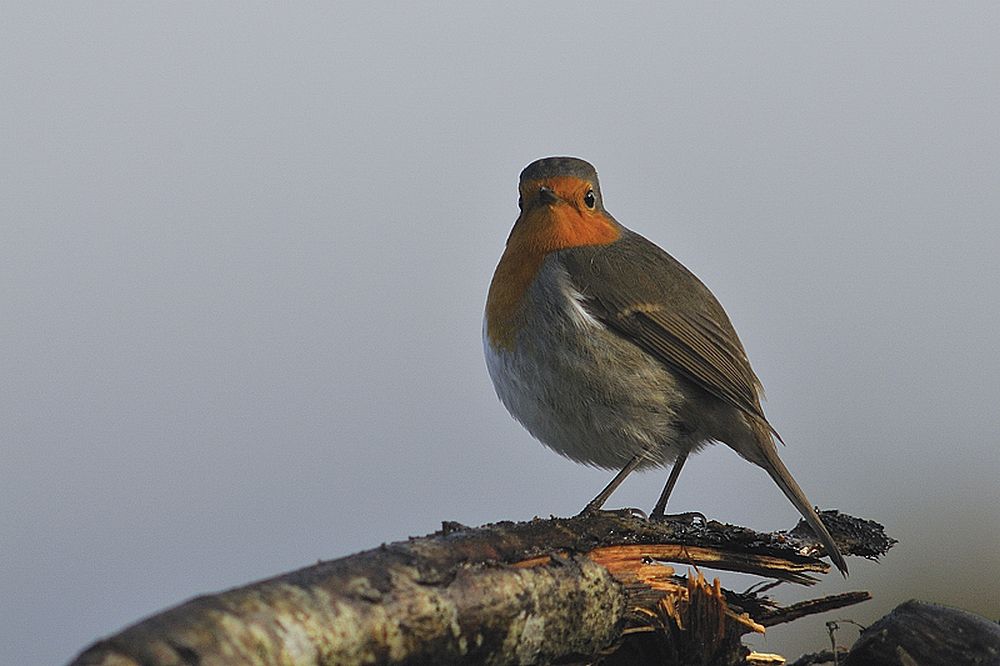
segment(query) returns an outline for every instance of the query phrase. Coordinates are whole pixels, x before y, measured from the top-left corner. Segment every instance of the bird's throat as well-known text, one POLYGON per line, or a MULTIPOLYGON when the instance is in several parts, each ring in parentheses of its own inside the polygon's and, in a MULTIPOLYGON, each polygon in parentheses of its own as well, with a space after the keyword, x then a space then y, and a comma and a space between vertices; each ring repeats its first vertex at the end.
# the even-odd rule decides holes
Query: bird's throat
POLYGON ((486 330, 490 343, 496 348, 513 350, 519 321, 519 312, 523 298, 537 275, 546 257, 552 252, 576 247, 608 244, 618 239, 620 232, 619 227, 599 211, 582 211, 562 201, 551 205, 537 206, 523 212, 513 227, 505 250, 495 271, 488 295, 486 313, 486 330))

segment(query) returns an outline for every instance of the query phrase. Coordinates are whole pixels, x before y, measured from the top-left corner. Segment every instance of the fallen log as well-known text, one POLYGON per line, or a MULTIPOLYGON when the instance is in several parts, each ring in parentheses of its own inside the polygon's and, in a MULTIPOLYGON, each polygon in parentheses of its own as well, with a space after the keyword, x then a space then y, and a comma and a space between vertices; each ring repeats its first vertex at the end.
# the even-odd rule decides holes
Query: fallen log
MULTIPOLYGON (((71 666, 125 666, 262 664, 343 665, 358 664, 483 663, 497 664, 574 663, 748 664, 755 663, 739 637, 774 623, 867 600, 867 592, 840 595, 783 610, 762 594, 730 592, 706 580, 701 571, 706 568, 749 573, 808 586, 830 570, 817 539, 806 529, 766 534, 713 521, 693 520, 654 522, 626 511, 516 523, 506 522, 474 528, 447 522, 433 535, 390 544, 213 595, 201 596, 141 621, 87 648, 71 666)), ((827 511, 822 516, 845 554, 879 558, 894 544, 876 523, 827 511)))

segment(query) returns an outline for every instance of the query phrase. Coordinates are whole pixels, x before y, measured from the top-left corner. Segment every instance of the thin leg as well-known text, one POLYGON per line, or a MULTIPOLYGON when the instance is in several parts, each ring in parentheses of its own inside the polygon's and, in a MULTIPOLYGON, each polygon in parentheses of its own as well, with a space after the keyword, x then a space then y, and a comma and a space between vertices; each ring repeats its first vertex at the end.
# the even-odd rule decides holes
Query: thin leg
POLYGON ((662 517, 669 497, 676 483, 682 468, 688 455, 688 450, 683 450, 677 457, 669 475, 665 486, 649 518, 662 517))
POLYGON ((631 472, 633 472, 645 458, 642 454, 636 454, 625 466, 594 499, 589 502, 580 513, 580 515, 588 514, 600 510, 610 496, 631 472))

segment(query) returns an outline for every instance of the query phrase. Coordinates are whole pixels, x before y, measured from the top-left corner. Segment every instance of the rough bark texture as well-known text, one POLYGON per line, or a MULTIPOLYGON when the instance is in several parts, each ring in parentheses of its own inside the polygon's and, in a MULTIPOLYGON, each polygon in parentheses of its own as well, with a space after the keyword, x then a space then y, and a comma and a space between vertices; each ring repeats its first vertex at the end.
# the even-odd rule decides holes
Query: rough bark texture
MULTIPOLYGON (((729 592, 697 575, 679 577, 668 563, 748 572, 802 584, 816 582, 812 574, 830 571, 812 534, 795 532, 766 534, 713 522, 651 522, 625 512, 469 528, 450 522, 433 535, 387 545, 222 593, 199 597, 142 621, 90 647, 73 662, 74 666, 281 664, 308 665, 466 663, 505 664, 598 662, 611 663, 749 664, 740 636, 764 628, 754 617, 774 621, 781 611, 764 596, 729 592)), ((824 516, 845 552, 875 558, 893 544, 874 523, 830 512, 824 516)), ((816 607, 825 610, 868 598, 862 593, 850 598, 821 600, 816 607)))
POLYGON ((864 631, 850 651, 845 666, 964 666, 1000 664, 1000 626, 996 622, 959 609, 912 600, 902 604, 864 631))

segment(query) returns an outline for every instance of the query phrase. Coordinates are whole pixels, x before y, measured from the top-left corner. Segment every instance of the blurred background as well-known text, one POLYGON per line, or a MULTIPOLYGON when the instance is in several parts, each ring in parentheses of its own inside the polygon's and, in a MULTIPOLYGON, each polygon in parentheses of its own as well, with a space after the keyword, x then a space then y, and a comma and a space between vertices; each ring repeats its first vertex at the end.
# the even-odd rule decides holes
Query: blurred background
MULTIPOLYGON (((0 10, 0 616, 0 643, 10 664, 63 664, 96 638, 188 598, 437 529, 443 519, 469 524, 575 513, 612 475, 566 461, 533 441, 496 400, 481 357, 481 317, 487 286, 517 212, 516 177, 529 161, 555 153, 581 156, 598 166, 607 207, 620 221, 666 248, 704 280, 727 308, 768 391, 767 413, 788 444, 781 455, 815 504, 880 521, 900 543, 880 565, 853 559, 848 582, 833 574, 815 589, 778 588, 783 602, 866 588, 873 602, 770 630, 754 647, 793 656, 827 645, 825 620, 847 618, 867 624, 910 596, 955 605, 995 618, 1000 616, 1000 450, 1000 233, 1000 7, 991 3, 682 4, 470 3, 403 4, 81 3, 6 2, 0 10)), ((799 517, 766 475, 722 446, 689 460, 670 507, 764 530, 791 528, 799 517)), ((635 475, 608 505, 651 507, 665 472, 635 475)))

